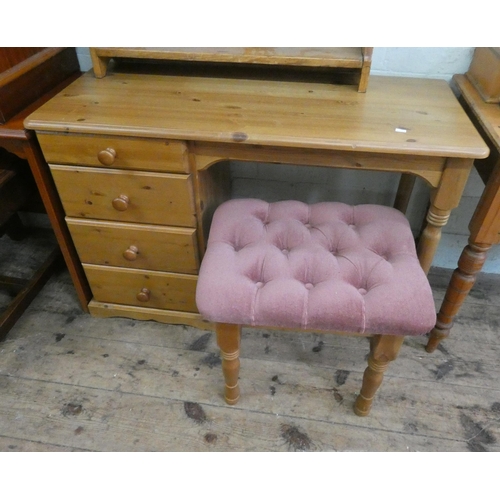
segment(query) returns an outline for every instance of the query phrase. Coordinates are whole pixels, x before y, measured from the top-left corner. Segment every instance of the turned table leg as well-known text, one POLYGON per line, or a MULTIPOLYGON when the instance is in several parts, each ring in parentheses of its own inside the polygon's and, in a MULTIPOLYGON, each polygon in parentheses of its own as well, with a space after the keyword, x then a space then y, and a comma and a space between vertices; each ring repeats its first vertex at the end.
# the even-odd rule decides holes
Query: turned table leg
POLYGON ((442 229, 448 221, 452 210, 458 206, 473 164, 471 159, 463 158, 448 158, 439 183, 439 186, 433 190, 431 194, 430 205, 426 219, 427 223, 419 240, 417 252, 421 266, 426 274, 429 272, 432 262, 441 238, 442 229))
POLYGON ((442 227, 448 222, 451 210, 441 210, 432 205, 431 206, 428 211, 426 218, 427 224, 419 240, 417 252, 421 266, 426 274, 429 272, 432 262, 441 238, 442 227))
POLYGON ((438 314, 435 328, 431 331, 429 340, 425 350, 432 353, 438 346, 441 340, 447 337, 452 326, 454 318, 475 282, 477 273, 482 269, 487 255, 487 251, 491 248, 492 244, 478 244, 472 243, 469 239, 469 243, 464 249, 460 257, 457 268, 454 272, 446 292, 446 294, 438 314))
POLYGON ((364 373, 362 387, 354 406, 354 412, 359 416, 367 416, 371 409, 373 399, 375 394, 382 382, 384 373, 390 361, 396 359, 401 346, 404 340, 404 336, 384 335, 378 335, 371 338, 370 343, 370 354, 368 360, 368 366, 364 373))
POLYGON ((225 380, 225 386, 224 395, 226 403, 232 405, 236 404, 240 396, 240 392, 238 382, 240 364, 239 357, 240 349, 241 325, 218 323, 216 325, 217 342, 221 351, 223 376, 225 380))

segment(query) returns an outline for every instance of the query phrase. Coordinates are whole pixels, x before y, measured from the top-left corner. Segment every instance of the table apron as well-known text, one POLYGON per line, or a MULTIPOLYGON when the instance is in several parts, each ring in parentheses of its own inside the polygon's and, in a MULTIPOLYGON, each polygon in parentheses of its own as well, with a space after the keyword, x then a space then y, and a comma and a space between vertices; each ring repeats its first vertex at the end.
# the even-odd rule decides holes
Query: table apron
POLYGON ((272 146, 261 146, 241 144, 230 144, 195 142, 189 142, 188 149, 196 170, 205 170, 215 163, 222 161, 232 160, 314 166, 360 170, 389 171, 413 174, 422 178, 432 187, 438 187, 446 164, 446 157, 435 156, 406 155, 386 153, 374 153, 354 151, 323 150, 296 148, 283 148, 272 146))

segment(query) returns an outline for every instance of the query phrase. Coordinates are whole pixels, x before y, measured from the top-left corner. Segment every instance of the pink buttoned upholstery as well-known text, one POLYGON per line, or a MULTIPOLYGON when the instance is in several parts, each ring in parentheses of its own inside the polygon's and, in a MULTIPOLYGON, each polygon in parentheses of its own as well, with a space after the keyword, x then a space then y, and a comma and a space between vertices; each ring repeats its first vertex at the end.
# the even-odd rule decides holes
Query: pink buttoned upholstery
POLYGON ((406 217, 395 209, 376 205, 349 206, 343 203, 327 202, 309 205, 296 201, 270 203, 253 199, 241 199, 225 202, 215 211, 206 252, 200 270, 196 296, 197 306, 203 317, 211 322, 302 329, 338 331, 366 334, 417 335, 426 333, 434 327, 436 315, 431 289, 417 259, 413 237, 406 217))

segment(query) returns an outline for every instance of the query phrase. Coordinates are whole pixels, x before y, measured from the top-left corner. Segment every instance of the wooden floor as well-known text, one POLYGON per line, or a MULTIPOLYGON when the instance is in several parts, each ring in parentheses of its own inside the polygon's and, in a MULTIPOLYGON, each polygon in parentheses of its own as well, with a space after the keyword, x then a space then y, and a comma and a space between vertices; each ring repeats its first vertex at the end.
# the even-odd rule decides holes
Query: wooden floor
MULTIPOLYGON (((500 308, 500 276, 482 275, 456 322, 452 335, 434 355, 424 352, 425 338, 406 339, 399 358, 390 367, 369 417, 356 417, 351 409, 361 382, 368 346, 367 339, 246 329, 242 337, 241 381, 242 397, 237 407, 229 407, 223 402, 219 355, 213 334, 188 327, 120 319, 97 319, 81 312, 68 273, 64 269, 55 274, 0 346, 0 451, 500 451, 500 308)), ((434 269, 430 276, 437 304, 441 301, 450 271, 434 269)), ((24 259, 29 267, 32 254, 24 259)))

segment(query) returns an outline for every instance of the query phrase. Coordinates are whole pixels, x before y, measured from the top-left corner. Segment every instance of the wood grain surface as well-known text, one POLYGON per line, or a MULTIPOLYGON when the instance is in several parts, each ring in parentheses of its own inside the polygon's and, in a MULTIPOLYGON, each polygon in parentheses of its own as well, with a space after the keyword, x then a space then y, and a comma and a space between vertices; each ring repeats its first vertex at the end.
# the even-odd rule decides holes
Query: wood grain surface
MULTIPOLYGON (((2 344, 0 363, 0 451, 11 451, 317 451, 500 451, 500 391, 498 387, 500 348, 497 331, 500 324, 498 276, 481 275, 455 326, 454 335, 432 356, 424 352, 425 338, 406 339, 397 360, 391 364, 370 416, 360 420, 351 410, 360 384, 369 347, 367 339, 292 332, 244 329, 242 334, 241 377, 242 396, 237 408, 225 405, 220 360, 214 334, 193 328, 119 318, 99 319, 82 313, 67 273, 55 275, 2 344), (481 342, 470 343, 472 338, 481 336, 481 342)), ((430 277, 437 303, 448 285, 449 271, 433 270, 430 277)))
POLYGON ((299 147, 334 150, 381 152, 434 156, 478 158, 487 156, 488 150, 444 80, 391 77, 370 77, 370 90, 365 94, 360 93, 352 86, 315 83, 233 79, 114 73, 100 80, 87 73, 71 86, 25 120, 25 127, 39 131, 86 133, 232 143, 239 142, 257 145, 299 147))

